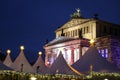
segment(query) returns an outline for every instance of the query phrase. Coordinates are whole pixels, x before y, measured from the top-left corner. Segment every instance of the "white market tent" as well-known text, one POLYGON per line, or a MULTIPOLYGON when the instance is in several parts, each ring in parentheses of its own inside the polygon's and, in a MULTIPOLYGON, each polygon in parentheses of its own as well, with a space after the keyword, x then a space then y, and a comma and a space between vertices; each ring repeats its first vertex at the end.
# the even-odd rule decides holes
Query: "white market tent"
POLYGON ((17 71, 23 72, 27 72, 34 73, 35 71, 34 70, 26 58, 24 54, 23 47, 21 47, 21 50, 19 54, 11 66, 11 68, 17 71))
POLYGON ((68 65, 61 52, 60 53, 59 55, 52 65, 50 69, 50 74, 61 74, 74 75, 83 75, 83 74, 75 70, 75 69, 68 65))
POLYGON ((10 67, 13 63, 10 56, 10 50, 7 50, 7 55, 3 63, 4 64, 9 67, 10 67))
POLYGON ((120 70, 113 64, 104 59, 99 53, 96 47, 90 47, 90 49, 88 49, 88 50, 82 58, 77 61, 77 62, 72 65, 72 67, 79 71, 83 72, 84 73, 88 73, 90 70, 90 66, 92 66, 92 70, 96 72, 120 72, 120 70))
POLYGON ((45 74, 49 73, 48 72, 48 68, 49 67, 45 66, 44 60, 43 62, 41 55, 43 54, 40 52, 39 51, 39 56, 34 65, 33 64, 33 69, 34 69, 36 73, 45 74))

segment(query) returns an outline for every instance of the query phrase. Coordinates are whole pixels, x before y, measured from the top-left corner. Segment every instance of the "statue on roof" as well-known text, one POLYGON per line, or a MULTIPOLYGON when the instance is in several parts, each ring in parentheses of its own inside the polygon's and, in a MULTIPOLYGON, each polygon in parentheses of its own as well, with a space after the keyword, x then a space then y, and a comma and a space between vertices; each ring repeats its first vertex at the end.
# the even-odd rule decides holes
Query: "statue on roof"
POLYGON ((82 18, 80 11, 80 9, 78 8, 75 10, 77 11, 72 14, 71 15, 72 18, 82 18))
POLYGON ((80 13, 80 9, 78 8, 75 10, 79 13, 80 13))

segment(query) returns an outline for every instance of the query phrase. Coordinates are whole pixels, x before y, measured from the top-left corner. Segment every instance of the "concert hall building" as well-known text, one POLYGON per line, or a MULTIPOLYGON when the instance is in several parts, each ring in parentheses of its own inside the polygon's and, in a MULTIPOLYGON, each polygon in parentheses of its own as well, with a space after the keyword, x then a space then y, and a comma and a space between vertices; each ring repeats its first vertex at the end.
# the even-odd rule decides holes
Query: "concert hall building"
POLYGON ((45 63, 47 66, 51 66, 58 56, 61 51, 66 61, 69 65, 71 65, 81 58, 88 49, 89 49, 90 45, 91 44, 89 44, 91 40, 94 42, 94 46, 97 47, 98 50, 102 57, 103 57, 108 61, 112 63, 114 63, 120 68, 120 33, 120 25, 105 21, 99 19, 97 14, 93 16, 95 17, 93 18, 84 18, 81 14, 80 10, 78 9, 77 8, 76 12, 71 15, 71 19, 60 27, 56 29, 55 34, 56 34, 56 38, 53 40, 49 42, 44 45, 45 53, 45 63))

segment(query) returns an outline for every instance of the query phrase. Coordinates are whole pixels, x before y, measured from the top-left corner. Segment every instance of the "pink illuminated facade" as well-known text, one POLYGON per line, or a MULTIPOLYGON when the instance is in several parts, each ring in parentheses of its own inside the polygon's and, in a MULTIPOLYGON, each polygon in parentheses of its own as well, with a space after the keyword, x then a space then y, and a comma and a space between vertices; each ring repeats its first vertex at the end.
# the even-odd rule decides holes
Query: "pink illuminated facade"
POLYGON ((49 66, 55 61, 61 51, 63 55, 63 56, 68 64, 71 65, 75 62, 81 58, 88 49, 89 44, 87 39, 83 39, 77 38, 78 39, 72 38, 62 36, 58 38, 57 38, 54 40, 50 42, 44 46, 45 51, 46 55, 45 53, 46 57, 45 58, 45 63, 48 67, 49 66))

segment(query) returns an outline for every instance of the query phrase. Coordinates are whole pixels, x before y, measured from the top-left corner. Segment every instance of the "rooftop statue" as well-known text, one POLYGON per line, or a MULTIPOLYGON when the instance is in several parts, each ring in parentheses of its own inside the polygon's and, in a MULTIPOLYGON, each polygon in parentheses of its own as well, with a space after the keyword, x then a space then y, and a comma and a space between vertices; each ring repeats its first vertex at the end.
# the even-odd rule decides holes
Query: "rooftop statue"
POLYGON ((80 11, 79 7, 78 9, 77 7, 76 12, 75 12, 69 16, 73 17, 71 18, 82 18, 80 11))

